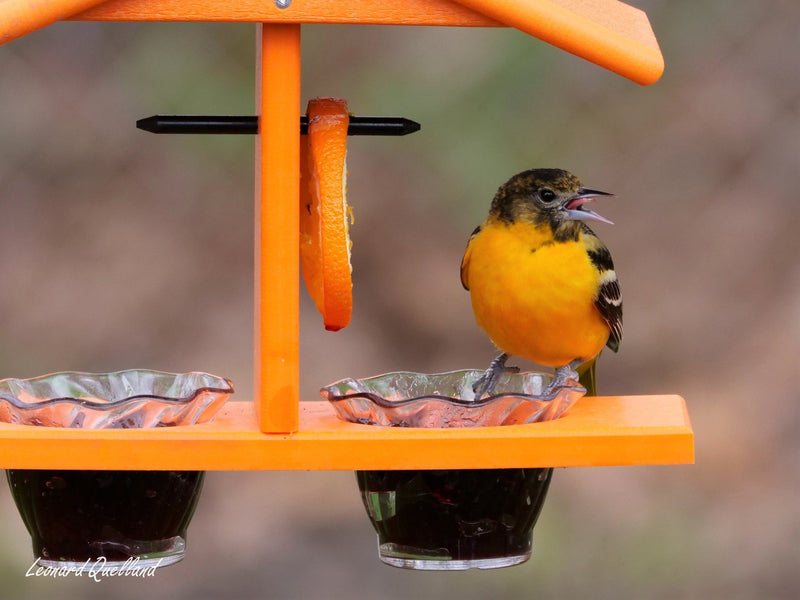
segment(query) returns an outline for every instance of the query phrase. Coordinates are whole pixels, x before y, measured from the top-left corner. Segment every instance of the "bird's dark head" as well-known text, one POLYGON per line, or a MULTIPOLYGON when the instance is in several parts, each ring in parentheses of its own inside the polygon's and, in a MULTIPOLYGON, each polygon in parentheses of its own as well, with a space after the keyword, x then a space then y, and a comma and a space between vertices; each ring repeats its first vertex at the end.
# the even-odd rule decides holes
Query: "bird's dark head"
POLYGON ((554 234, 569 237, 576 235, 580 228, 579 221, 595 220, 612 223, 598 214, 584 208, 585 204, 600 196, 609 196, 613 194, 584 188, 580 180, 575 176, 565 170, 549 169, 532 169, 515 175, 499 188, 491 205, 490 214, 506 223, 525 222, 537 225, 550 224, 554 234))

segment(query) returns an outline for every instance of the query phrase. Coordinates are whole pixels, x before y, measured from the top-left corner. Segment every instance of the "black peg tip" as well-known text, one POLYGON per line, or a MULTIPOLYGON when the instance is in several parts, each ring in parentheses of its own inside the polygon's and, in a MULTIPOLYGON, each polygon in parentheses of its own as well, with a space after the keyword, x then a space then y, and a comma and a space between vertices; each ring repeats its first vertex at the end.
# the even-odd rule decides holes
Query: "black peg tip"
POLYGON ((153 133, 157 133, 158 129, 157 124, 157 116, 150 116, 152 117, 143 118, 136 121, 136 128, 153 133))

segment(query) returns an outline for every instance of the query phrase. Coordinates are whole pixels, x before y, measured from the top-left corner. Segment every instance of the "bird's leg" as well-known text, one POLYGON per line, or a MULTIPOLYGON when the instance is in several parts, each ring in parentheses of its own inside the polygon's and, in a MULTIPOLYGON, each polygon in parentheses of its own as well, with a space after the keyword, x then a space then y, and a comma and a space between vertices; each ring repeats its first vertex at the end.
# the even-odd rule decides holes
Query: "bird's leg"
POLYGON ((490 395, 494 389, 500 377, 503 373, 515 373, 519 372, 519 368, 514 366, 507 366, 505 364, 509 357, 507 353, 502 353, 493 360, 488 368, 481 377, 474 382, 473 386, 473 390, 475 394, 474 400, 476 401, 485 395, 490 395))
POLYGON ((578 358, 563 366, 556 368, 554 375, 552 380, 546 389, 543 395, 550 395, 558 388, 563 386, 571 379, 577 382, 579 378, 579 376, 576 370, 585 360, 578 358))

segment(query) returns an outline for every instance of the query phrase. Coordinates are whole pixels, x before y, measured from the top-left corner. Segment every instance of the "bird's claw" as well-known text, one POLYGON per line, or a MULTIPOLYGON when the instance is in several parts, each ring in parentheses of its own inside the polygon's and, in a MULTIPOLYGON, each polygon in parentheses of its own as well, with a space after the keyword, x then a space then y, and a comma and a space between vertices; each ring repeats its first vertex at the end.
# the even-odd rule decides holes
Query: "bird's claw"
POLYGON ((543 396, 546 397, 555 396, 555 393, 558 388, 570 385, 575 385, 579 380, 579 375, 575 369, 584 362, 582 359, 577 359, 555 370, 553 378, 550 383, 544 391, 543 396))
POLYGON ((483 374, 483 375, 474 382, 472 388, 475 395, 473 400, 478 401, 485 395, 490 395, 497 384, 501 375, 505 373, 518 373, 520 369, 515 366, 506 366, 506 362, 509 356, 504 353, 494 359, 487 370, 483 374))

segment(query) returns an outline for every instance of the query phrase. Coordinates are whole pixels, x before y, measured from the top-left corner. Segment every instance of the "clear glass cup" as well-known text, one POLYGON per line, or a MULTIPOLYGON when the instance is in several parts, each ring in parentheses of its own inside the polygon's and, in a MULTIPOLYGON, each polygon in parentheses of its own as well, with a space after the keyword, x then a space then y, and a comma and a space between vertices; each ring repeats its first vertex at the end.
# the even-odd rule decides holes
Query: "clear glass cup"
POLYGON ((134 566, 141 568, 166 566, 181 560, 185 556, 187 530, 200 496, 205 475, 204 471, 103 471, 81 470, 14 470, 7 470, 7 478, 14 500, 31 536, 34 556, 40 565, 45 567, 82 569, 101 562, 104 567, 134 566))
POLYGON ((421 471, 357 471, 357 478, 362 500, 378 537, 379 556, 382 561, 396 567, 427 570, 452 570, 507 567, 525 562, 531 556, 533 529, 544 504, 553 469, 534 469, 427 470, 421 471))

